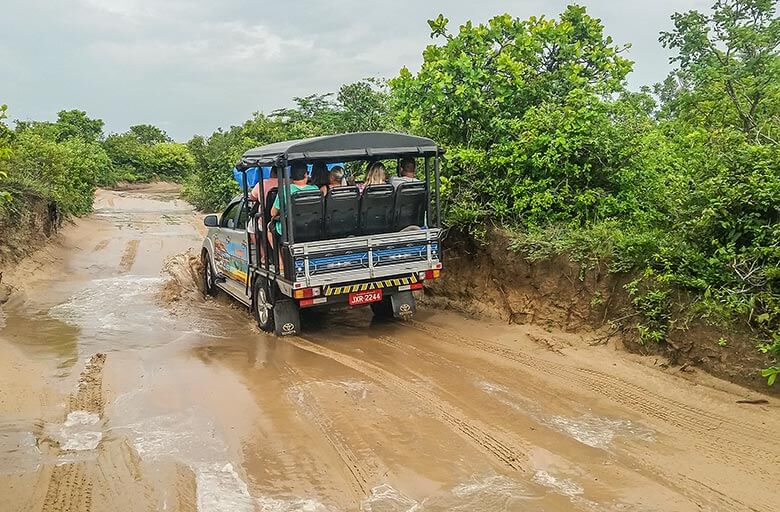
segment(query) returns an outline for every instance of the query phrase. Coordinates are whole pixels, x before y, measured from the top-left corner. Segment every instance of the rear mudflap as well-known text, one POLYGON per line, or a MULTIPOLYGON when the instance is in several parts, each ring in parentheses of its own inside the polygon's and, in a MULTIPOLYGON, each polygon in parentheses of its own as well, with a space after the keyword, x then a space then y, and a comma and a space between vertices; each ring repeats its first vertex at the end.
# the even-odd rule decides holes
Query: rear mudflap
POLYGON ((411 291, 402 291, 396 293, 391 296, 391 303, 394 317, 406 320, 411 319, 416 310, 416 301, 411 291))
POLYGON ((275 330, 275 334, 282 336, 296 335, 301 333, 300 316, 300 312, 298 306, 294 300, 278 300, 273 308, 275 330))

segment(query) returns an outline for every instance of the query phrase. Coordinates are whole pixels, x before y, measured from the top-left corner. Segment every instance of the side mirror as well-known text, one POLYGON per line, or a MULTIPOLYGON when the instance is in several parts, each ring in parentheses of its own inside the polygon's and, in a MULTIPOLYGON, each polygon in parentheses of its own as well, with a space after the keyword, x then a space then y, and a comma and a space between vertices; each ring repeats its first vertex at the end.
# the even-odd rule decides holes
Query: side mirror
POLYGON ((207 215, 204 219, 204 225, 208 227, 217 227, 218 225, 218 219, 217 215, 211 214, 212 215, 207 215))

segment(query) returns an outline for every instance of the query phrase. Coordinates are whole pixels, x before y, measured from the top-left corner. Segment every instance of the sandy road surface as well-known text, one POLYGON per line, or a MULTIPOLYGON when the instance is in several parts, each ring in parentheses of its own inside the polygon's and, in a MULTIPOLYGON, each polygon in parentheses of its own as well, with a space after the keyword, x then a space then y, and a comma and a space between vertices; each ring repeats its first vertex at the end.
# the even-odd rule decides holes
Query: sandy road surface
POLYGON ((99 192, 94 215, 66 228, 60 241, 5 274, 19 289, 0 313, 0 511, 114 512, 119 511, 478 511, 768 511, 777 506, 780 454, 777 438, 780 403, 736 404, 751 393, 712 379, 695 380, 660 371, 648 362, 606 347, 589 347, 587 337, 531 327, 468 320, 451 313, 422 311, 412 324, 374 323, 365 309, 308 317, 304 337, 280 340, 257 332, 247 313, 225 300, 205 300, 191 290, 172 305, 161 299, 164 260, 200 244, 200 217, 168 191, 99 192))

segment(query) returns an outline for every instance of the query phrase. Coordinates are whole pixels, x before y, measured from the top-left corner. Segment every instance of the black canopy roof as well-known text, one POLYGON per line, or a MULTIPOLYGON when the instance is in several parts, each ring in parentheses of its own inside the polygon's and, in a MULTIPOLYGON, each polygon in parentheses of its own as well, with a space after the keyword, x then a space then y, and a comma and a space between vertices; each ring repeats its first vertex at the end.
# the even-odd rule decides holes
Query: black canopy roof
POLYGON ((440 149, 434 141, 427 138, 398 133, 380 132, 358 132, 296 140, 284 141, 248 150, 242 156, 238 166, 245 168, 260 165, 272 165, 279 157, 285 157, 288 161, 305 160, 335 160, 344 161, 371 158, 379 159, 409 156, 434 156, 440 149))

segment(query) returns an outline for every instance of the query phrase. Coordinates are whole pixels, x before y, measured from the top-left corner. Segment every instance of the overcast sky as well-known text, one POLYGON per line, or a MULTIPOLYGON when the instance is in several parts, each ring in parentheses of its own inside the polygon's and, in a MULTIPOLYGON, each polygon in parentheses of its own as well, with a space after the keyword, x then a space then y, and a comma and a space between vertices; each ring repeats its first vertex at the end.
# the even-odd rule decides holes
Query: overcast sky
MULTIPOLYGON (((380 2, 365 0, 300 0, 271 2, 256 0, 4 0, 0 22, 0 103, 8 103, 10 119, 55 119, 57 110, 79 108, 105 121, 107 132, 122 132, 131 124, 150 123, 160 126, 178 141, 243 122, 253 113, 291 105, 291 97, 336 90, 342 84, 370 76, 393 77, 404 64, 414 70, 420 66, 422 49, 430 42, 427 21, 441 12, 450 19, 451 31, 467 19, 481 22, 504 11, 523 18, 533 15, 557 16, 569 2, 553 0, 387 0, 380 2)), ((658 32, 671 28, 670 14, 691 9, 708 10, 712 0, 592 0, 583 2, 590 14, 600 18, 617 43, 632 43, 629 57, 636 62, 628 81, 633 88, 663 80, 669 69, 669 53, 658 44, 658 32)))

